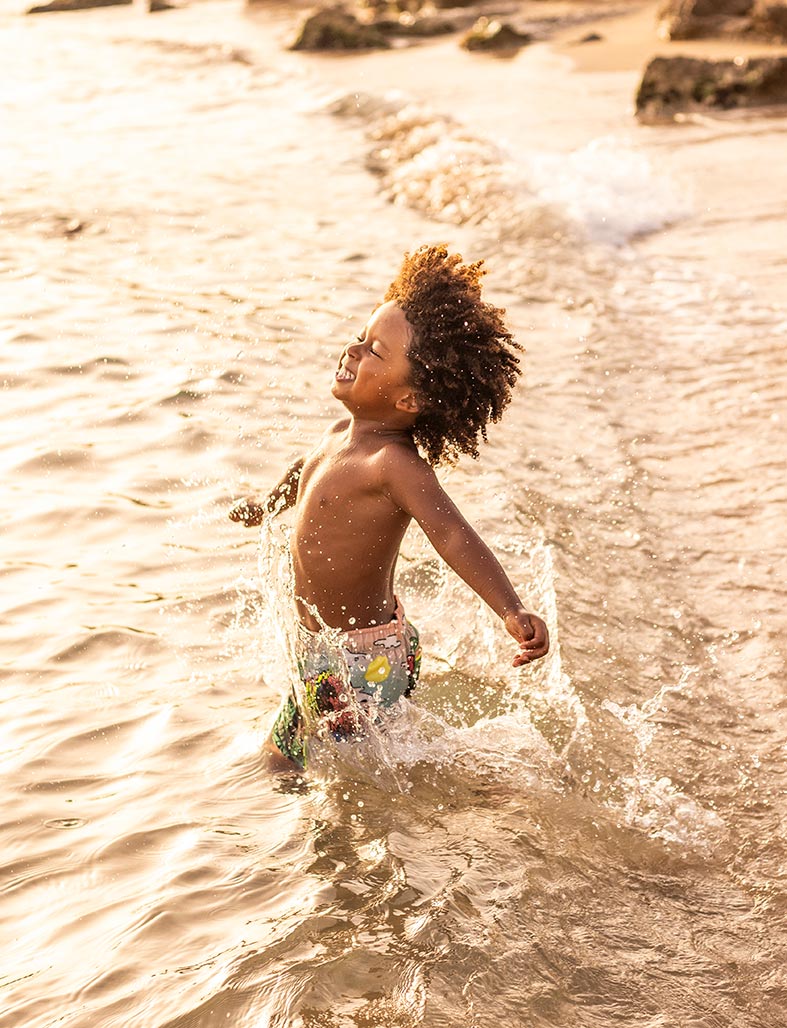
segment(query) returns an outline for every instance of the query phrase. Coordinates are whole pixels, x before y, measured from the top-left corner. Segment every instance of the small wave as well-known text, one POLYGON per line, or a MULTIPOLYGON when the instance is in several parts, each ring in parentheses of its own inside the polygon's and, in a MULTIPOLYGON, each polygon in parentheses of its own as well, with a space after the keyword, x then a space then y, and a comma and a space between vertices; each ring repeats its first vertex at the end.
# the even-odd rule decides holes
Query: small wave
POLYGON ((398 95, 379 97, 353 93, 333 99, 327 107, 336 117, 356 117, 364 123, 372 146, 368 156, 368 168, 380 177, 383 192, 394 203, 406 204, 442 221, 494 228, 502 242, 519 243, 534 239, 620 245, 635 237, 655 231, 686 216, 691 209, 666 177, 657 176, 646 156, 612 137, 600 138, 571 153, 533 153, 523 162, 516 161, 495 141, 475 134, 452 117, 398 95))
POLYGON ((565 214, 573 224, 581 227, 591 242, 621 245, 636 237, 655 232, 688 216, 691 211, 690 201, 680 195, 670 178, 656 174, 647 156, 611 136, 597 139, 568 154, 535 154, 530 161, 529 177, 539 196, 565 214))
POLYGON ((88 656, 95 659, 102 655, 114 656, 132 649, 135 653, 157 647, 160 642, 155 634, 128 626, 103 626, 89 629, 83 632, 73 641, 49 657, 52 662, 58 664, 83 661, 88 656))
POLYGON ((719 816, 677 788, 666 775, 658 779, 644 775, 624 779, 622 785, 627 794, 622 810, 627 824, 655 838, 684 850, 711 853, 727 835, 726 825, 719 816))
POLYGON ((394 203, 406 204, 442 221, 495 228, 512 241, 536 238, 558 238, 571 233, 572 226, 552 203, 540 197, 530 188, 522 169, 517 167, 493 141, 479 137, 453 118, 402 97, 390 96, 378 98, 360 94, 349 94, 332 101, 327 108, 338 117, 357 117, 364 122, 372 147, 368 156, 368 167, 380 177, 383 192, 394 203))

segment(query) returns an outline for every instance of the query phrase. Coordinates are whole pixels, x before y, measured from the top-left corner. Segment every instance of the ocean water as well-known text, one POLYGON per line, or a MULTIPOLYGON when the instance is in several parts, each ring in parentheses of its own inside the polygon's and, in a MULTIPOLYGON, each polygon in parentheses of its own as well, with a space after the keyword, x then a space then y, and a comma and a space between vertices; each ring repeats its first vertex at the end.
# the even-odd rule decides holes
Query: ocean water
POLYGON ((1 604, 0 1028, 398 1028, 508 1025, 540 1028, 784 1028, 787 1005, 787 871, 784 668, 787 519, 785 459, 784 120, 719 120, 640 130, 631 119, 631 75, 575 73, 564 55, 539 45, 502 64, 460 53, 455 42, 348 59, 288 54, 293 11, 215 1, 150 17, 123 8, 25 20, 3 6, 0 421, 1 604), (504 307, 526 352, 526 379, 481 456, 446 473, 446 487, 496 551, 529 603, 548 619, 555 644, 547 660, 515 673, 510 642, 478 600, 438 561, 416 529, 406 537, 398 587, 425 643, 422 682, 411 703, 375 746, 322 747, 309 776, 268 773, 260 749, 287 681, 286 518, 261 536, 226 520, 233 498, 269 486, 339 413, 328 389, 337 351, 378 302, 405 249, 439 240, 488 262, 487 296, 504 307))

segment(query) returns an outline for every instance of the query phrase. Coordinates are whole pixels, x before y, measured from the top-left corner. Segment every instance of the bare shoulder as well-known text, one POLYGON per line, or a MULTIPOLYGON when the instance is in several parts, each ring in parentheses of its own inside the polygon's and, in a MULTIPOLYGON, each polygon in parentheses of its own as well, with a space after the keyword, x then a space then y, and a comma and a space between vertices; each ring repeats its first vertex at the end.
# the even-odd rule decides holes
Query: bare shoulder
POLYGON ((379 456, 379 488, 396 507, 413 517, 428 532, 437 532, 456 522, 458 511, 443 488, 431 464, 420 455, 414 444, 408 445, 397 442, 386 446, 379 456))
POLYGON ((396 440, 382 447, 376 456, 375 463, 380 485, 389 495, 397 495, 405 482, 411 487, 436 480, 433 468, 419 453, 413 442, 396 440))

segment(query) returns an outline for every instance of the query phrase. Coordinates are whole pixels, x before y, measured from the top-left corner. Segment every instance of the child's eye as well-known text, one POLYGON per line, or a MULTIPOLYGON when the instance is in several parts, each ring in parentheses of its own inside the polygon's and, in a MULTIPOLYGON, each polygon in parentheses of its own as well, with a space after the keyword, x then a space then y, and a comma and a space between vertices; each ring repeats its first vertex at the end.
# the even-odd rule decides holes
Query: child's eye
POLYGON ((373 355, 378 357, 379 359, 383 359, 381 354, 376 351, 373 348, 369 350, 373 355))

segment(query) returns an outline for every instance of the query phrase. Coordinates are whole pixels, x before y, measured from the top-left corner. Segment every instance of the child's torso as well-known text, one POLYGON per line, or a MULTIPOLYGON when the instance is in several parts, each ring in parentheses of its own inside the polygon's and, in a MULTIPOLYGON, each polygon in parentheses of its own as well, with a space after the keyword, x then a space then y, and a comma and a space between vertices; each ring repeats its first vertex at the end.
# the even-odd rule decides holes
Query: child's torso
MULTIPOLYGON (((344 432, 328 433, 316 450, 306 459, 300 478, 292 543, 296 597, 315 607, 327 625, 347 630, 385 621, 394 614, 393 575, 401 541, 410 519, 385 493, 382 471, 384 444, 350 442, 344 432)), ((320 626, 301 601, 298 605, 301 618, 307 626, 315 629, 320 626)))

